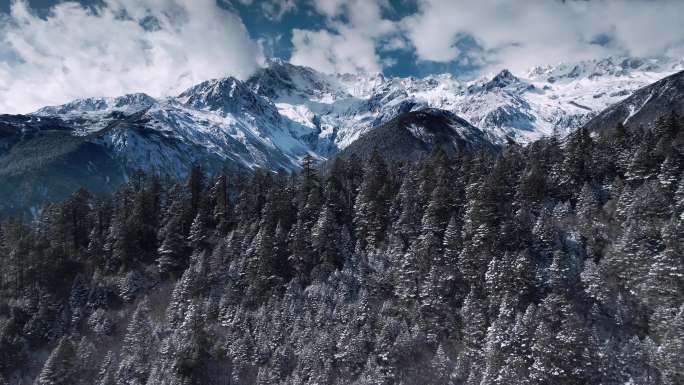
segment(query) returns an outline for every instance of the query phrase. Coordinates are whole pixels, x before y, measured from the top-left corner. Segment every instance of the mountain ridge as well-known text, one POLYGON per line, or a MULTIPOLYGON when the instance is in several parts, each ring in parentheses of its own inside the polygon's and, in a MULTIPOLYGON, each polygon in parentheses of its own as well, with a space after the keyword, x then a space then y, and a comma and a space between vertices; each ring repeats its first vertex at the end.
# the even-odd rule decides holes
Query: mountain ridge
MULTIPOLYGON (((48 106, 28 115, 0 116, 0 164, 43 164, 47 167, 69 168, 83 179, 81 184, 90 186, 100 179, 96 170, 108 170, 104 181, 123 181, 138 170, 183 179, 195 164, 212 173, 228 170, 297 170, 305 155, 320 160, 329 159, 354 144, 367 154, 369 143, 386 144, 401 137, 407 140, 396 142, 411 159, 434 147, 430 140, 444 136, 420 138, 396 123, 401 116, 414 116, 417 111, 435 111, 462 119, 476 145, 464 147, 458 132, 440 131, 450 138, 443 141, 459 151, 467 148, 496 147, 511 142, 524 144, 539 137, 566 134, 584 125, 610 102, 625 100, 645 83, 681 66, 681 61, 607 60, 578 65, 538 68, 526 77, 503 70, 495 75, 466 82, 447 74, 428 76, 424 78, 388 78, 381 74, 352 74, 330 75, 282 61, 274 61, 245 81, 230 77, 208 80, 188 88, 175 97, 155 98, 141 92, 115 97, 78 99, 60 106, 48 106), (34 159, 31 151, 11 151, 19 143, 26 150, 31 144, 48 149, 48 156, 34 159), (89 153, 109 166, 91 167, 78 155, 86 145, 89 153), (43 136, 32 143, 27 135, 55 130, 61 133, 43 136), (52 156, 52 149, 64 152, 62 157, 52 156), (72 149, 63 143, 81 143, 72 149), (416 148, 404 147, 411 142, 416 148), (81 138, 72 142, 71 136, 81 138)), ((24 196, 50 196, 51 177, 37 168, 6 168, 2 175, 25 172, 33 187, 24 196)), ((40 204, 44 198, 29 202, 29 206, 40 204)), ((75 177, 72 190, 77 190, 79 182, 75 177)), ((111 190, 109 183, 97 182, 111 190)), ((65 194, 58 194, 55 199, 65 198, 65 194)))
POLYGON ((624 100, 609 107, 587 123, 585 127, 591 131, 599 132, 603 130, 615 128, 618 124, 622 124, 629 128, 635 128, 641 126, 649 126, 658 119, 673 113, 684 117, 684 71, 679 71, 637 91, 624 100))
POLYGON ((368 160, 373 152, 378 150, 388 162, 401 161, 415 161, 426 157, 435 150, 440 149, 451 157, 479 150, 495 151, 498 147, 492 143, 487 133, 471 125, 467 121, 448 111, 431 108, 426 108, 421 110, 411 111, 400 115, 363 135, 336 156, 346 158, 354 156, 362 160, 368 160))

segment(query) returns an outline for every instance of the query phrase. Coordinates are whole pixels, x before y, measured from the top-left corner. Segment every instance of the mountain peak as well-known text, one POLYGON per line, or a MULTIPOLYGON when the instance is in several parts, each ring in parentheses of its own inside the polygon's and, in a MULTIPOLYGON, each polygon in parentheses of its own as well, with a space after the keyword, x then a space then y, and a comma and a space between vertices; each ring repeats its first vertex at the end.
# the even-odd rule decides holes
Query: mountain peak
POLYGON ((562 81, 569 82, 582 78, 595 79, 603 77, 625 77, 635 72, 646 73, 650 72, 655 73, 671 73, 684 68, 684 60, 670 57, 641 57, 619 56, 605 57, 607 58, 587 60, 575 62, 563 62, 555 65, 535 66, 529 71, 528 77, 535 80, 545 81, 551 83, 562 81))
POLYGON ((488 82, 484 86, 485 89, 490 90, 496 88, 504 88, 512 84, 519 82, 520 80, 515 76, 507 69, 504 69, 501 71, 488 82))
POLYGON ((384 123, 378 127, 366 133, 339 153, 341 157, 348 157, 355 156, 361 159, 368 159, 373 151, 377 150, 381 152, 385 158, 394 161, 416 160, 425 157, 438 147, 448 154, 453 155, 480 149, 494 151, 499 147, 491 142, 488 135, 452 112, 436 108, 422 108, 403 113, 384 123))
POLYGON ((508 69, 503 69, 492 79, 495 80, 509 80, 507 81, 517 80, 517 76, 516 78, 508 69))
POLYGON ((253 104, 257 102, 256 97, 242 82, 232 77, 225 77, 227 78, 215 79, 203 82, 192 87, 181 93, 178 98, 181 102, 189 106, 200 109, 221 110, 225 112, 238 112, 241 105, 248 104, 253 104))
POLYGON ((245 82, 252 91, 262 96, 273 99, 277 99, 280 97, 292 96, 315 97, 324 94, 333 94, 336 92, 335 88, 331 83, 329 77, 316 71, 311 68, 303 66, 295 65, 281 59, 270 59, 267 63, 266 67, 260 69, 245 82))
POLYGON ((115 97, 93 97, 76 99, 63 105, 43 107, 35 112, 35 114, 44 115, 82 113, 116 111, 133 112, 141 110, 150 106, 156 102, 156 99, 144 93, 133 93, 115 97))

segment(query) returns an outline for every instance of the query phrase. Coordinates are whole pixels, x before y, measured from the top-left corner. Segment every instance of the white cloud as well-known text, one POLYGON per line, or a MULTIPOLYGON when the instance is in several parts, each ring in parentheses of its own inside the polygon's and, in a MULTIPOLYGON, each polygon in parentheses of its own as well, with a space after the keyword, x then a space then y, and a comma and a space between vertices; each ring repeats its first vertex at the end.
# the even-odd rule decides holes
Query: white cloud
POLYGON ((399 36, 393 36, 384 43, 382 44, 381 48, 383 51, 387 51, 406 50, 410 48, 409 43, 403 38, 399 36))
POLYGON ((308 66, 327 73, 379 72, 382 68, 379 57, 375 52, 375 43, 372 39, 351 31, 347 26, 338 33, 325 30, 315 31, 301 30, 297 29, 293 30, 292 42, 295 48, 290 61, 294 64, 308 66))
POLYGON ((276 56, 276 51, 283 38, 283 34, 277 34, 273 35, 265 35, 257 39, 257 43, 260 47, 260 51, 264 54, 265 57, 272 57, 276 56))
POLYGON ((295 0, 271 0, 267 1, 261 1, 261 8, 264 13, 266 17, 272 20, 277 21, 281 20, 284 15, 297 9, 297 5, 295 0))
POLYGON ((537 64, 588 59, 622 54, 639 55, 656 55, 681 51, 684 32, 681 16, 684 12, 684 2, 673 0, 615 0, 569 1, 530 0, 524 2, 497 0, 419 0, 417 13, 402 20, 402 26, 414 46, 419 59, 440 62, 465 59, 490 62, 494 66, 505 66, 518 71, 537 64), (470 34, 484 49, 481 53, 484 57, 468 57, 473 51, 461 51, 453 45, 458 37, 470 34), (611 43, 604 45, 593 44, 598 36, 608 37, 611 43))
POLYGON ((55 5, 46 18, 37 17, 23 1, 13 2, 9 16, 0 19, 0 113, 23 113, 32 111, 42 106, 63 103, 75 98, 94 96, 113 96, 131 92, 145 92, 155 96, 173 94, 193 84, 214 77, 229 75, 247 77, 262 59, 258 44, 251 41, 241 20, 234 14, 218 6, 214 0, 105 0, 104 5, 92 11, 72 2, 55 5))
POLYGON ((313 3, 315 9, 320 13, 328 17, 336 17, 342 12, 345 0, 314 0, 313 3))
POLYGON ((330 0, 316 0, 314 4, 316 9, 327 18, 327 28, 315 31, 299 29, 293 30, 292 42, 294 47, 290 61, 294 64, 309 66, 324 72, 379 72, 388 62, 382 60, 377 53, 378 44, 382 38, 389 36, 397 31, 396 24, 382 16, 382 8, 390 6, 386 0, 352 0, 348 1, 330 0))

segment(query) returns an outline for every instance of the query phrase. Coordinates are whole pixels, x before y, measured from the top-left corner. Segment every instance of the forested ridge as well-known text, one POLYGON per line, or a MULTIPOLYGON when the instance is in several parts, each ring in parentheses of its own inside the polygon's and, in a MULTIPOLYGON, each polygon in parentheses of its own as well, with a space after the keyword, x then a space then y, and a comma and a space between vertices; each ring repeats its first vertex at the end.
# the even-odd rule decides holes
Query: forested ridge
POLYGON ((308 157, 297 175, 259 171, 249 175, 206 175, 198 168, 181 184, 151 175, 136 175, 113 196, 95 197, 82 189, 63 203, 46 206, 34 221, 3 218, 0 227, 0 384, 484 384, 684 384, 684 122, 675 115, 656 121, 652 128, 629 130, 621 126, 600 137, 582 129, 564 139, 546 138, 524 147, 511 144, 503 150, 461 154, 453 158, 438 150, 423 161, 387 164, 376 151, 367 162, 341 157, 321 169, 308 157))

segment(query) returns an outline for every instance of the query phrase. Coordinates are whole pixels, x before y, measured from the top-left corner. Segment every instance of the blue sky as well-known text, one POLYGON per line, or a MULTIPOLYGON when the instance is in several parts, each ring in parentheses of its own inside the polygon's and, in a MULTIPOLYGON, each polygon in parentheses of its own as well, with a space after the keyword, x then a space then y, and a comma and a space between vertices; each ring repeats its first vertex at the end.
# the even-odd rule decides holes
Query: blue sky
POLYGON ((62 103, 76 97, 117 95, 129 92, 146 92, 155 96, 174 94, 195 83, 211 78, 226 76, 247 77, 273 56, 325 72, 380 72, 390 76, 423 76, 435 73, 450 73, 463 78, 492 73, 507 68, 520 75, 532 66, 618 56, 684 56, 684 27, 680 17, 684 12, 684 0, 524 0, 176 0, 93 0, 78 2, 50 0, 0 0, 0 112, 27 112, 43 105, 62 103))
MULTIPOLYGON (((278 6, 271 12, 265 10, 264 4, 287 3, 277 1, 241 0, 217 1, 217 4, 238 14, 252 39, 262 41, 265 56, 289 60, 293 52, 292 33, 293 29, 326 29, 326 21, 317 10, 313 2, 292 1, 294 8, 280 14, 278 6)), ((425 60, 420 60, 412 50, 400 49, 378 50, 378 56, 388 64, 381 71, 387 76, 424 76, 436 73, 451 73, 463 76, 476 74, 479 67, 459 60, 453 60, 444 62, 425 60)), ((418 4, 415 0, 389 0, 382 9, 382 16, 390 20, 398 21, 417 12, 418 4)), ((40 17, 47 17, 51 7, 65 1, 61 0, 27 0, 30 6, 40 17)), ((465 50, 479 48, 472 38, 457 39, 454 44, 465 50)), ((9 13, 11 0, 0 0, 0 12, 9 13)), ((104 1, 89 0, 78 2, 85 6, 102 6, 104 1)))
MULTIPOLYGON (((285 59, 289 59, 293 51, 292 36, 292 30, 296 28, 301 29, 322 29, 326 27, 326 22, 311 3, 299 3, 295 9, 282 15, 269 15, 255 2, 244 4, 239 1, 231 1, 230 6, 238 12, 251 36, 256 39, 263 39, 268 43, 265 49, 267 56, 285 59)), ((460 65, 455 61, 445 63, 433 62, 426 62, 418 63, 415 53, 407 50, 389 50, 379 52, 380 58, 386 60, 391 59, 393 63, 383 69, 383 73, 390 76, 423 76, 433 73, 465 73, 474 70, 471 66, 460 65)), ((416 12, 417 6, 416 1, 398 0, 388 1, 388 6, 383 9, 383 16, 391 20, 397 21, 416 12)), ((464 45, 468 43, 464 41, 458 43, 464 45)))

